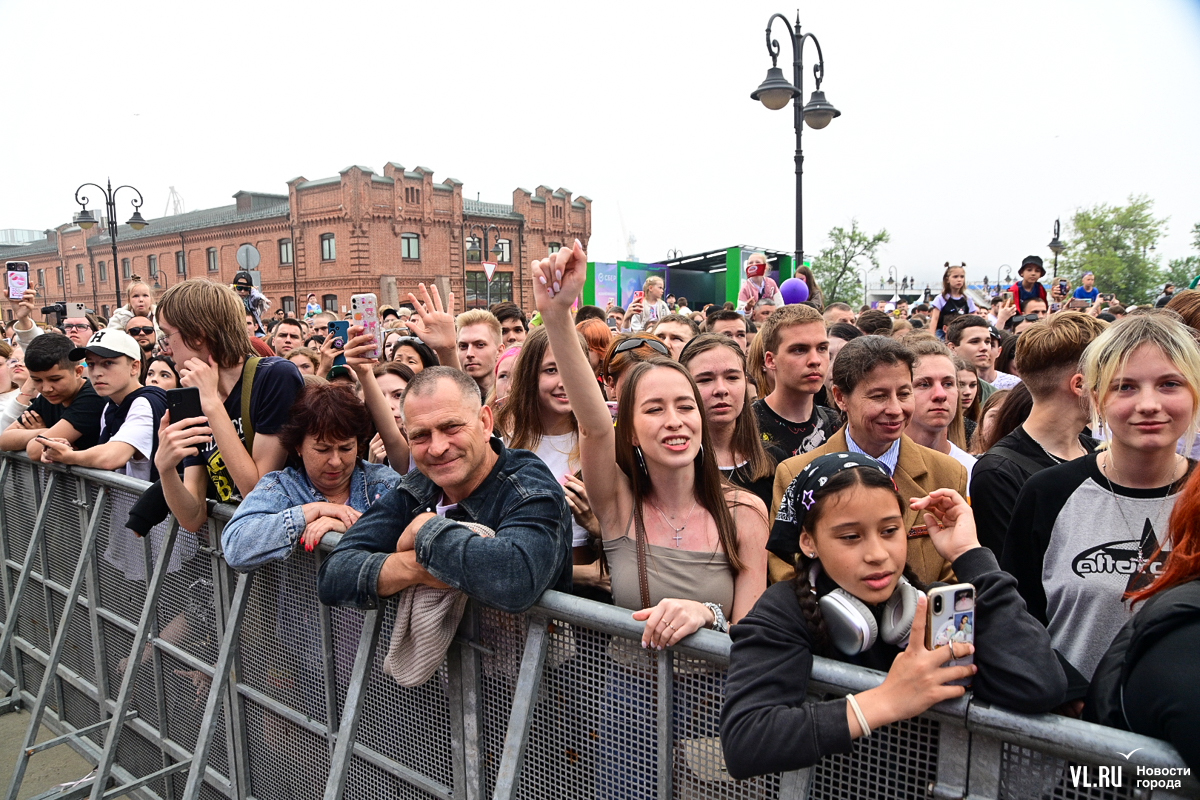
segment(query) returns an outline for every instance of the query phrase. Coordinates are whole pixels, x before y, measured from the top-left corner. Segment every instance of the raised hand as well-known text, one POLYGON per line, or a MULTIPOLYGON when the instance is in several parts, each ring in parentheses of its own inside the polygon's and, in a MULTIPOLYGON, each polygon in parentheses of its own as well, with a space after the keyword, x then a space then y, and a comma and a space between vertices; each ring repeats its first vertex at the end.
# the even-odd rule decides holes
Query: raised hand
POLYGON ((408 326, 410 331, 433 349, 454 349, 457 345, 457 336, 454 313, 455 300, 453 292, 449 293, 444 309, 437 286, 431 286, 432 292, 421 282, 418 287, 419 297, 409 292, 408 297, 414 306, 415 312, 409 319, 408 326))
POLYGON ((910 505, 913 509, 921 511, 929 531, 931 541, 938 553, 947 561, 952 563, 965 552, 980 546, 977 535, 972 509, 957 491, 950 489, 936 489, 924 498, 912 498, 910 505))
POLYGON ((571 249, 563 248, 553 255, 545 259, 536 260, 531 263, 531 273, 534 286, 534 295, 537 308, 543 315, 559 313, 568 313, 571 306, 582 292, 587 273, 587 265, 586 254, 577 238, 571 249))

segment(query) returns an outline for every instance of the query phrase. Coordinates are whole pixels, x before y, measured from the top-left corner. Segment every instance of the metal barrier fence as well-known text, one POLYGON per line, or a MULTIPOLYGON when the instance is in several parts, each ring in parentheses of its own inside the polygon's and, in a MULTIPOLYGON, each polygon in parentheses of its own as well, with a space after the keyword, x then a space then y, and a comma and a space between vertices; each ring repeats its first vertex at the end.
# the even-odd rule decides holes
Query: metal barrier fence
MULTIPOLYGON (((316 600, 315 573, 335 535, 319 550, 239 576, 220 559, 218 531, 233 509, 217 506, 205 530, 192 535, 168 519, 141 540, 124 528, 125 516, 145 484, 112 473, 34 465, 22 456, 0 457, 0 564, 3 570, 0 688, 11 692, 4 705, 28 707, 34 718, 7 797, 14 800, 30 755, 64 742, 98 766, 93 778, 54 795, 61 798, 135 796, 141 800, 357 798, 739 798, 743 800, 842 798, 1200 798, 1200 785, 1186 775, 1175 790, 1139 788, 1137 769, 1183 767, 1178 754, 1164 742, 1060 717, 1018 715, 962 698, 858 740, 850 754, 829 757, 813 768, 741 782, 727 778, 716 737, 730 640, 703 630, 669 651, 649 652, 638 647, 641 626, 621 609, 550 591, 525 615, 509 615, 471 603, 439 673, 420 688, 402 688, 381 670, 396 604, 376 612, 324 607, 316 600), (40 720, 59 737, 41 745, 32 744, 40 720)), ((838 696, 879 685, 884 674, 817 658, 810 690, 815 697, 838 696)))

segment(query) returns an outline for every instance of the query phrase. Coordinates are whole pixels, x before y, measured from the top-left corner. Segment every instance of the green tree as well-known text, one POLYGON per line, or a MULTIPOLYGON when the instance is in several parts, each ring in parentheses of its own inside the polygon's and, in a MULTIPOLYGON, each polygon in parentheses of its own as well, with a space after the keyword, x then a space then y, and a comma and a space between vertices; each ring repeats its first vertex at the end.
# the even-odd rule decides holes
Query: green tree
POLYGON ((1200 251, 1200 221, 1192 227, 1193 241, 1193 248, 1200 251))
POLYGON ((1072 229, 1059 269, 1060 274, 1072 277, 1072 283, 1078 283, 1078 276, 1089 271, 1095 274, 1096 284, 1102 292, 1113 292, 1124 304, 1152 302, 1158 294, 1164 279, 1156 259, 1151 253, 1165 229, 1167 220, 1153 217, 1153 201, 1144 195, 1130 197, 1126 206, 1097 205, 1091 208, 1077 210, 1071 222, 1072 229))
POLYGON ((1172 259, 1162 276, 1162 283, 1172 282, 1178 291, 1187 288, 1195 277, 1200 274, 1200 256, 1193 255, 1184 258, 1172 259))
POLYGON ((811 267, 819 285, 825 305, 835 302, 843 302, 856 306, 863 301, 864 291, 860 270, 870 271, 879 268, 877 251, 880 246, 890 241, 890 236, 885 228, 873 234, 861 230, 856 219, 852 219, 850 230, 840 226, 832 228, 828 235, 830 242, 813 261, 811 267))

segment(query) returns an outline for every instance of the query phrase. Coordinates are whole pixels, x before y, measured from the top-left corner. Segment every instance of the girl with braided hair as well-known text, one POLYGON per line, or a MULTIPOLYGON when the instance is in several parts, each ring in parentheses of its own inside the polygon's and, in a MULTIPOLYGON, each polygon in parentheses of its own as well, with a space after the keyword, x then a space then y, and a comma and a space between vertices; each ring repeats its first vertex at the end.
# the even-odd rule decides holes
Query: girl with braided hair
POLYGON ((1025 713, 1046 712, 1062 702, 1067 682, 1045 630, 1025 609, 1013 577, 1000 570, 992 551, 979 545, 971 509, 955 490, 938 489, 907 504, 923 514, 933 544, 961 581, 975 586, 974 645, 956 642, 930 650, 926 645, 926 593, 906 564, 908 543, 904 521, 905 504, 882 463, 862 454, 843 452, 824 455, 810 462, 785 491, 769 542, 788 537, 799 544, 795 579, 770 586, 747 615, 731 629, 732 646, 720 734, 729 775, 737 778, 802 769, 830 754, 850 752, 853 739, 871 735, 872 729, 917 716, 939 702, 964 695, 965 687, 948 683, 967 679, 979 699, 1025 713), (879 687, 823 703, 808 700, 807 692, 816 654, 888 673, 879 687), (954 663, 973 653, 974 664, 954 663))

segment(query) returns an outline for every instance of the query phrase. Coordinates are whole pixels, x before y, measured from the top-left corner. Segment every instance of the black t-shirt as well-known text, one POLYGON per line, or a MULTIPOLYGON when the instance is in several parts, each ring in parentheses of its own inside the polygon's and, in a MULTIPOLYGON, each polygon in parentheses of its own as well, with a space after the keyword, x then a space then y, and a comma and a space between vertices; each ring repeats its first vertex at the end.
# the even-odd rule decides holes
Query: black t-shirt
POLYGON ((762 442, 774 450, 781 451, 785 458, 808 452, 824 444, 842 425, 841 419, 836 411, 814 403, 812 414, 806 422, 795 423, 779 416, 766 402, 764 397, 753 402, 753 408, 758 420, 762 442))
MULTIPOLYGON (((969 492, 976 522, 977 534, 981 544, 991 549, 999 560, 1001 556, 1005 537, 1019 493, 1032 473, 1023 466, 1004 456, 990 451, 979 456, 972 471, 969 492)), ((1063 463, 1047 454, 1039 444, 1023 430, 1023 425, 1019 427, 996 443, 995 447, 1003 447, 1025 456, 1044 469, 1063 463)), ((1078 440, 1087 453, 1093 452, 1098 442, 1081 433, 1078 440)))
MULTIPOLYGON (((255 435, 273 435, 278 433, 288 419, 293 404, 304 384, 298 368, 291 361, 278 357, 262 358, 256 370, 252 390, 250 412, 255 435)), ((240 377, 225 401, 224 406, 241 439, 245 441, 242 419, 242 381, 240 377)), ((200 455, 186 458, 183 463, 185 467, 205 465, 221 456, 214 440, 201 449, 200 455)), ((219 499, 238 501, 242 498, 232 486, 233 495, 219 499)))
POLYGON ((41 416, 47 429, 60 421, 65 419, 81 435, 72 445, 75 450, 87 449, 97 445, 100 431, 101 414, 108 400, 96 394, 89 380, 85 379, 84 384, 68 406, 50 403, 40 395, 31 402, 30 409, 41 416))
POLYGON ((1200 769, 1200 692, 1195 691, 1200 678, 1200 661, 1197 657, 1197 644, 1200 640, 1200 618, 1195 618, 1187 624, 1175 629, 1150 646, 1132 668, 1124 688, 1124 710, 1132 731, 1170 742, 1193 770, 1200 769))
POLYGON ((763 500, 765 506, 769 509, 771 504, 774 479, 774 472, 756 480, 750 478, 750 472, 746 463, 736 467, 719 469, 723 476, 736 486, 746 489, 763 500))

